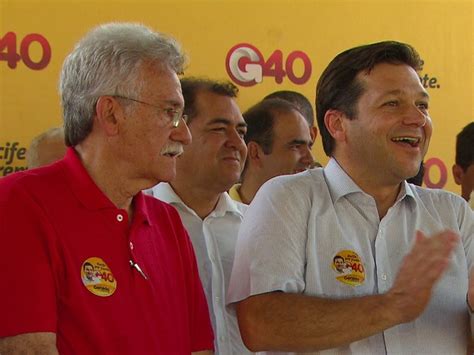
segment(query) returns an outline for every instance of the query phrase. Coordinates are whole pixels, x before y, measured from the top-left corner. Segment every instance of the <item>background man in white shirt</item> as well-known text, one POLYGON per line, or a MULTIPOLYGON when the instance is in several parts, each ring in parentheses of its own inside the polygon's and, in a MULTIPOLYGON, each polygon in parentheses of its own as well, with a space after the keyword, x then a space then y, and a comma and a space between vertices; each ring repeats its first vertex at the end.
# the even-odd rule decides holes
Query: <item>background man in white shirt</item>
POLYGON ((235 200, 248 204, 250 203, 261 186, 270 179, 277 176, 297 173, 310 168, 314 161, 311 151, 313 140, 307 123, 302 114, 294 104, 281 99, 265 99, 252 107, 243 114, 245 120, 247 124, 247 132, 245 139, 248 151, 247 160, 241 178, 241 183, 234 185, 229 192, 231 197, 235 200))
POLYGON ((461 186, 461 195, 466 201, 470 201, 471 195, 474 190, 474 121, 465 126, 463 129, 457 136, 456 143, 456 156, 455 160, 456 162, 452 169, 454 178, 456 183, 461 186))
POLYGON ((232 83, 195 78, 184 78, 181 82, 185 106, 184 112, 188 117, 187 123, 192 136, 192 143, 187 146, 177 161, 175 179, 168 183, 159 184, 153 188, 152 192, 155 197, 171 204, 176 207, 191 238, 195 251, 201 278, 208 302, 215 335, 215 349, 218 354, 244 354, 248 352, 241 340, 234 310, 226 308, 226 294, 234 256, 235 244, 238 231, 246 206, 231 199, 226 191, 238 180, 244 164, 247 151, 243 138, 246 132, 246 125, 236 101, 238 90, 232 83))

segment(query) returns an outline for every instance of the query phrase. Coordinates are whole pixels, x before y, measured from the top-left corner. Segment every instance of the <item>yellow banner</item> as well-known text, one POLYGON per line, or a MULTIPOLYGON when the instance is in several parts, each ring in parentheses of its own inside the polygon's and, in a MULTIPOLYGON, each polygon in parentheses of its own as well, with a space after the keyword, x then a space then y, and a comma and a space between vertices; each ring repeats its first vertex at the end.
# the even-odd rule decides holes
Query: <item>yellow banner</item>
MULTIPOLYGON (((100 23, 115 21, 140 22, 177 37, 191 58, 186 75, 203 75, 213 78, 233 80, 241 88, 239 102, 242 112, 272 91, 285 89, 299 91, 314 102, 315 85, 321 72, 337 53, 360 44, 390 39, 410 43, 421 53, 425 63, 420 77, 431 96, 431 115, 435 126, 430 149, 426 158, 427 168, 425 184, 458 192, 451 174, 451 167, 454 161, 455 136, 474 116, 473 91, 474 28, 473 24, 474 1, 377 1, 323 0, 219 1, 176 0, 164 1, 125 0, 119 1, 18 1, 0 1, 0 177, 26 167, 25 152, 32 138, 44 130, 61 124, 61 114, 57 89, 59 73, 63 60, 75 43, 90 29, 100 23)), ((326 161, 319 138, 314 147, 315 158, 324 164, 326 161)))

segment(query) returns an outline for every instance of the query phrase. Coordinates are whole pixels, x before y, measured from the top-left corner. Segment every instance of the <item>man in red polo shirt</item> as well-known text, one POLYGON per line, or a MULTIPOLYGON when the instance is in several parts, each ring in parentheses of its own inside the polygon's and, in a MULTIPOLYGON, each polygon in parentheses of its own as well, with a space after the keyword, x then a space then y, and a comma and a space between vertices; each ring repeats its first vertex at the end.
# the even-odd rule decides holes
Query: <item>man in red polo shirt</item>
POLYGON ((142 194, 141 190, 174 178, 176 158, 191 138, 182 113, 184 103, 177 74, 181 72, 185 61, 179 45, 171 38, 140 25, 128 24, 108 24, 96 28, 79 42, 64 63, 60 83, 65 125, 65 137, 68 150, 64 159, 50 166, 11 175, 0 182, 0 259, 5 267, 1 268, 0 275, 4 286, 0 299, 0 353, 83 354, 171 354, 208 353, 213 347, 213 337, 206 303, 200 282, 192 246, 175 209, 160 201, 142 194))

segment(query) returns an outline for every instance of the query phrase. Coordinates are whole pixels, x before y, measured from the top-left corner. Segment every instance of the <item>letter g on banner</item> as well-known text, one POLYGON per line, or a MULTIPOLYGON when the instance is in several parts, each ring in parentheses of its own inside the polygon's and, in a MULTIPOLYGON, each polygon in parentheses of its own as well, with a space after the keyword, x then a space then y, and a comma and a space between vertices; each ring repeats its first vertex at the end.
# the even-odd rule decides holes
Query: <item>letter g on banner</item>
POLYGON ((312 64, 307 54, 299 50, 292 51, 285 57, 283 51, 279 49, 274 50, 272 54, 266 59, 256 47, 247 43, 241 43, 232 47, 227 54, 226 59, 226 69, 228 74, 232 81, 242 86, 252 86, 263 81, 263 77, 272 77, 277 84, 281 84, 285 77, 294 84, 299 85, 303 85, 310 79, 312 71, 312 64))
POLYGON ((234 82, 242 86, 252 86, 258 83, 262 82, 263 75, 262 70, 264 61, 261 53, 257 48, 250 44, 244 43, 236 45, 229 50, 226 59, 226 69, 228 74, 234 82))

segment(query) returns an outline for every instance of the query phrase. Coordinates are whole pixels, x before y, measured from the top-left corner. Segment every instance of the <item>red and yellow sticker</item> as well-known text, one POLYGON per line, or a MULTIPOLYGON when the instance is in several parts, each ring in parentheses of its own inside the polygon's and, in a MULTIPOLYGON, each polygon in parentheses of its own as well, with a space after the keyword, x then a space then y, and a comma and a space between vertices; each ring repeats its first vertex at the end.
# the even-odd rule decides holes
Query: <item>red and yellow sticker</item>
POLYGON ((85 287, 93 294, 102 297, 107 297, 112 295, 115 291, 117 287, 117 283, 108 265, 99 257, 90 257, 84 261, 81 267, 81 279, 85 287))
POLYGON ((341 282, 353 286, 359 286, 363 284, 365 280, 365 270, 361 259, 356 252, 349 250, 342 250, 337 253, 333 258, 332 267, 336 274, 336 279, 341 282))

